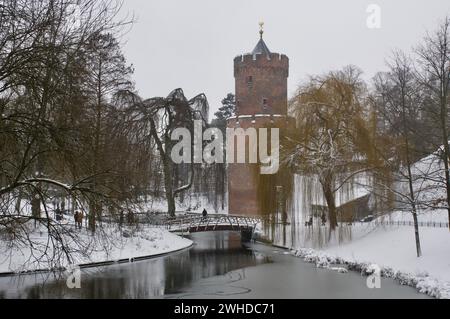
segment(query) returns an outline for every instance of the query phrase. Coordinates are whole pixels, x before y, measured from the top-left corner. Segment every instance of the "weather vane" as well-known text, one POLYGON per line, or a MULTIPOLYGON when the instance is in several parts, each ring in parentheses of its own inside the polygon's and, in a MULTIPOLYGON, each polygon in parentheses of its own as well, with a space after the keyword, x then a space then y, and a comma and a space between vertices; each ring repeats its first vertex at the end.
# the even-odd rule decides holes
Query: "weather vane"
POLYGON ((261 39, 262 39, 264 32, 264 24, 266 24, 262 21, 259 22, 260 29, 260 33, 261 39))

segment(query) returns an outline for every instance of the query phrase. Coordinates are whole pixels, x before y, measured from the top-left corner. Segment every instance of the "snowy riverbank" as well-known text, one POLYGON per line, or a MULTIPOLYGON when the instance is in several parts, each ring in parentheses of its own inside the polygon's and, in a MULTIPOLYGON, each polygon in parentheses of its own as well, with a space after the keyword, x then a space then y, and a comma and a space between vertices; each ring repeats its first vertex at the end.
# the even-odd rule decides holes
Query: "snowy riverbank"
POLYGON ((304 259, 305 261, 314 263, 319 267, 343 270, 335 265, 366 274, 371 274, 374 263, 380 267, 382 276, 395 279, 401 284, 408 285, 416 288, 421 292, 437 298, 450 298, 450 256, 449 252, 450 242, 450 235, 447 228, 432 228, 424 227, 420 228, 421 241, 423 256, 417 259, 414 238, 414 232, 412 227, 395 227, 389 226, 376 228, 362 236, 355 238, 351 241, 340 245, 336 244, 320 249, 303 248, 305 249, 293 249, 293 254, 304 259))
MULTIPOLYGON (((81 265, 114 261, 144 257, 158 256, 159 255, 181 250, 189 247, 193 244, 191 240, 177 236, 163 229, 152 227, 146 227, 135 230, 126 230, 120 231, 114 227, 101 229, 107 236, 96 236, 94 237, 84 230, 78 234, 79 240, 85 243, 86 250, 72 254, 73 260, 73 264, 81 265)), ((9 248, 6 242, 0 240, 0 273, 14 273, 53 269, 57 267, 67 267, 71 264, 63 258, 59 263, 46 257, 51 254, 43 249, 53 250, 49 247, 45 248, 49 238, 47 233, 41 229, 33 231, 29 236, 33 238, 33 242, 42 243, 42 248, 37 247, 32 251, 27 246, 9 248)))

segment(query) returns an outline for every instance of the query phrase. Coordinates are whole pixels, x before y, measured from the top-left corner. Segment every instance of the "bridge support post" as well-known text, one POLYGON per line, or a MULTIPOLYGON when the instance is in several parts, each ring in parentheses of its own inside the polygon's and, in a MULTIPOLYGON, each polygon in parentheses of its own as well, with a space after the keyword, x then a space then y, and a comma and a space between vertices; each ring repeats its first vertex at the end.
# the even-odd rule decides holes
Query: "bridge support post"
POLYGON ((247 243, 251 242, 253 235, 253 228, 243 228, 245 229, 241 229, 241 242, 246 243, 247 243))

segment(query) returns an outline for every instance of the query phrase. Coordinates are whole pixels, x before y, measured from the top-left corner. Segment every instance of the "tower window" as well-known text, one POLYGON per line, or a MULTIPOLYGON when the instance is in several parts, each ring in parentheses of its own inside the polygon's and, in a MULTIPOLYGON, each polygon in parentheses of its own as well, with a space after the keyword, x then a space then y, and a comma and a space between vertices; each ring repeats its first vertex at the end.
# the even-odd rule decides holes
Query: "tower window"
POLYGON ((253 85, 253 76, 248 76, 247 79, 247 83, 249 88, 251 88, 253 85))

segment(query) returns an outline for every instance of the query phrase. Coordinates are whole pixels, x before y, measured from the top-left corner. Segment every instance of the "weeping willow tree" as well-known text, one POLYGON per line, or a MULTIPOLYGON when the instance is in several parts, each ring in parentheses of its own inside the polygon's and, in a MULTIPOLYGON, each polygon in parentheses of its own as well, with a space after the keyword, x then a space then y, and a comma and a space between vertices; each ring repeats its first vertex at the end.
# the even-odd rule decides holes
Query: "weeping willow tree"
POLYGON ((308 82, 300 87, 291 102, 290 109, 297 122, 297 129, 287 137, 282 153, 284 164, 296 173, 316 179, 320 185, 321 194, 327 206, 329 228, 330 230, 329 239, 338 226, 338 211, 336 201, 338 193, 358 176, 373 169, 377 164, 372 151, 372 136, 371 127, 364 104, 366 88, 364 83, 360 78, 361 73, 357 68, 349 66, 342 70, 311 78, 308 82))
MULTIPOLYGON (((261 213, 265 216, 267 220, 275 221, 284 224, 287 222, 287 206, 292 193, 293 181, 292 174, 289 168, 285 166, 281 166, 276 174, 268 175, 257 174, 257 186, 258 196, 261 200, 260 205, 261 213)), ((293 123, 289 118, 283 127, 278 123, 269 123, 265 126, 269 131, 273 128, 277 128, 280 129, 280 149, 283 149, 286 142, 286 136, 289 136, 294 127, 293 123)), ((269 148, 273 146, 270 145, 271 138, 269 133, 269 148)), ((275 223, 271 223, 271 227, 275 225, 275 223)), ((255 167, 255 169, 260 169, 260 167, 255 167)))
POLYGON ((175 199, 182 193, 190 190, 194 183, 195 177, 196 167, 194 163, 194 152, 192 152, 190 163, 175 164, 171 157, 172 149, 178 141, 172 140, 172 133, 179 128, 184 128, 188 129, 192 137, 194 130, 194 121, 200 121, 206 126, 209 109, 209 105, 205 95, 201 94, 189 100, 185 97, 184 92, 180 89, 176 89, 169 94, 166 98, 158 97, 143 100, 133 92, 127 91, 120 92, 118 99, 125 105, 129 105, 129 112, 133 113, 136 130, 136 134, 140 135, 137 139, 144 139, 149 138, 154 142, 161 161, 161 168, 166 200, 168 205, 167 210, 169 216, 175 217, 176 205, 175 199), (143 133, 148 131, 148 135, 143 133))

